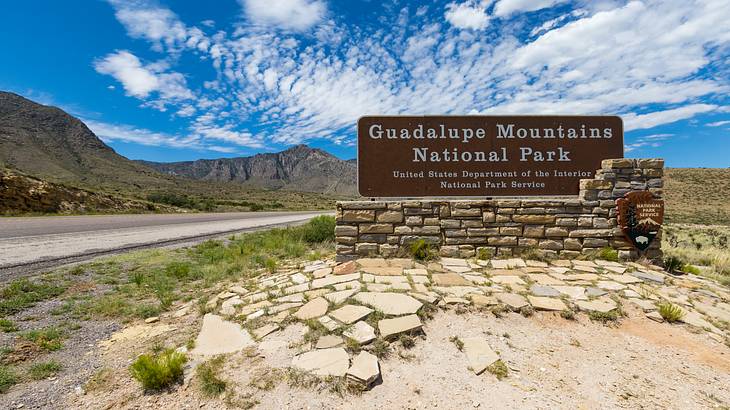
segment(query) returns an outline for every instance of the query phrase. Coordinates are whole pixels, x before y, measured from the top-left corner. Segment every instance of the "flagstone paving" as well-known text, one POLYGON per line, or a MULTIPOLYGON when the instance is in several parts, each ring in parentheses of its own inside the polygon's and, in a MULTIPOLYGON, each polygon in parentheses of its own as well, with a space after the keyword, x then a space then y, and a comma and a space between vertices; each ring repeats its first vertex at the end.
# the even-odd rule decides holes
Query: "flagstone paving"
MULTIPOLYGON (((606 261, 558 260, 547 262, 516 258, 485 260, 449 258, 423 263, 402 259, 363 258, 339 264, 329 261, 317 261, 250 282, 234 284, 213 296, 206 304, 206 308, 220 315, 206 314, 193 354, 210 355, 234 351, 279 336, 290 323, 298 321, 318 325, 322 334, 292 360, 292 366, 322 376, 342 376, 365 387, 371 387, 381 371, 377 358, 371 353, 376 340, 398 338, 400 334, 419 334, 435 309, 471 309, 478 311, 505 309, 523 312, 536 310, 538 315, 556 315, 560 311, 614 313, 618 316, 628 306, 649 318, 668 326, 657 310, 658 303, 669 302, 680 305, 684 313, 680 321, 688 326, 708 332, 716 338, 730 337, 730 292, 713 282, 691 275, 680 278, 672 277, 656 266, 606 261), (353 357, 344 347, 356 341, 363 350, 353 357)), ((500 357, 479 337, 463 338, 465 356, 471 369, 478 374, 500 357)))

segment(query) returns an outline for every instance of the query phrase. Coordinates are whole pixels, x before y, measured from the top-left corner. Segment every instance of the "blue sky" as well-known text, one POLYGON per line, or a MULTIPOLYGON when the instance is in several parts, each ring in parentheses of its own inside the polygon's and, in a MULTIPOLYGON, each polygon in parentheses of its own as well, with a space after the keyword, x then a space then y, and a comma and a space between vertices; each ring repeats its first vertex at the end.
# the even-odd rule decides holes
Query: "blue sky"
POLYGON ((48 0, 5 3, 0 14, 0 89, 13 91, 39 102, 56 105, 81 118, 98 135, 120 153, 130 158, 165 161, 237 156, 276 151, 301 142, 320 147, 342 158, 355 157, 356 118, 368 114, 615 114, 623 116, 627 157, 664 157, 670 167, 730 167, 730 8, 725 0, 638 1, 492 0, 451 1, 279 0, 154 1, 48 0))

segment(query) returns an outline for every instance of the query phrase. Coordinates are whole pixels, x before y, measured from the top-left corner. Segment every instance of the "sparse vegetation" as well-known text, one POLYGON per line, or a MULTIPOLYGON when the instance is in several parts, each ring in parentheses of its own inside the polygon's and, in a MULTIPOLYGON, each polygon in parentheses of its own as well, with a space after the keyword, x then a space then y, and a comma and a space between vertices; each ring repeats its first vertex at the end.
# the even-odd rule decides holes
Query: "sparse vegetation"
POLYGON ((208 397, 213 397, 218 396, 226 390, 227 382, 220 378, 220 371, 226 357, 221 355, 207 361, 196 368, 196 376, 199 383, 201 392, 208 397))
POLYGON ((55 351, 61 349, 63 345, 62 340, 64 337, 64 333, 57 328, 52 327, 26 331, 19 334, 19 337, 34 343, 36 345, 41 349, 47 351, 55 351))
POLYGON ((568 320, 575 320, 575 311, 574 311, 570 309, 566 309, 568 310, 563 310, 560 312, 560 316, 565 319, 568 320))
POLYGON ((427 261, 435 259, 437 255, 437 253, 431 244, 422 239, 419 239, 410 244, 410 253, 413 259, 421 261, 427 261))
POLYGON ((390 344, 386 341, 379 338, 374 341, 370 350, 371 353, 380 359, 383 359, 389 356, 391 351, 390 344))
POLYGON ((18 382, 18 377, 14 370, 9 367, 4 365, 0 365, 0 393, 5 393, 14 385, 18 382))
POLYGON ((39 380, 47 378, 56 374, 62 369, 62 365, 56 361, 52 360, 50 361, 37 363, 32 365, 29 370, 29 376, 34 380, 39 380))
POLYGON ((9 333, 17 331, 18 329, 17 325, 12 321, 8 319, 0 319, 0 330, 1 330, 6 333, 9 333))
POLYGON ((726 285, 730 285, 730 227, 715 225, 711 226, 691 225, 685 224, 681 225, 666 225, 663 232, 662 249, 667 259, 664 264, 672 258, 673 266, 677 270, 709 277, 726 285))
POLYGON ((414 347, 415 345, 415 339, 413 336, 406 334, 402 334, 398 339, 402 347, 406 349, 410 349, 414 347))
POLYGON ((659 314, 661 315, 663 319, 670 323, 678 322, 685 314, 683 310, 678 306, 669 302, 662 302, 657 305, 659 314))
POLYGON ((157 354, 144 354, 138 357, 136 361, 131 365, 130 370, 133 378, 139 381, 145 390, 152 391, 159 390, 180 381, 183 375, 183 367, 187 360, 184 354, 177 352, 173 349, 169 349, 157 354))
POLYGON ((505 363, 501 360, 497 360, 497 361, 488 366, 486 370, 496 376, 498 380, 502 380, 508 376, 509 370, 505 363))
POLYGON ((620 316, 619 310, 615 309, 607 312, 590 311, 588 315, 591 320, 603 323, 605 324, 617 322, 620 316))
POLYGON ((462 351, 464 346, 464 344, 462 340, 457 336, 451 336, 449 339, 449 341, 453 343, 457 348, 460 351, 462 351))
POLYGON ((114 372, 112 369, 106 367, 97 371, 84 385, 84 391, 89 392, 103 390, 108 389, 112 381, 114 372))
POLYGON ((618 262, 619 260, 618 252, 617 250, 610 247, 603 247, 598 253, 597 257, 598 259, 602 259, 608 261, 618 262))
POLYGON ((59 295, 64 292, 65 288, 57 284, 44 283, 40 282, 33 282, 24 278, 12 281, 0 291, 0 316, 12 315, 32 306, 36 303, 59 295))
POLYGON ((519 312, 522 316, 527 317, 529 317, 533 315, 535 311, 535 310, 531 305, 527 305, 520 308, 519 312))

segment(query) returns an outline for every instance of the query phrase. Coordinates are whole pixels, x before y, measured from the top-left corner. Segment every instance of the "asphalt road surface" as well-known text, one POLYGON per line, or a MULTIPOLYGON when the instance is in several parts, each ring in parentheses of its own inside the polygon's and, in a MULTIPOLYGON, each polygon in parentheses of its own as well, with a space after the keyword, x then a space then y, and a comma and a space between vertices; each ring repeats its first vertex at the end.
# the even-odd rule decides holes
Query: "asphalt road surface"
POLYGON ((254 212, 203 214, 161 214, 35 217, 16 217, 0 218, 0 281, 6 280, 43 269, 88 259, 102 255, 142 248, 190 244, 227 234, 301 223, 315 216, 328 212, 254 212))

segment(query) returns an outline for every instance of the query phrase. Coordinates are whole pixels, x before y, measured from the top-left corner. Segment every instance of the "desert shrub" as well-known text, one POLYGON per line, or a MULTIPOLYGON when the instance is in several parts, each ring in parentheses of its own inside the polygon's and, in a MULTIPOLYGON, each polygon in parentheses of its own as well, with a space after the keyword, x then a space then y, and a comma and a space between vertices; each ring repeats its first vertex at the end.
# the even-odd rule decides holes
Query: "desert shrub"
POLYGON ((27 308, 32 306, 36 303, 59 295, 65 291, 64 287, 49 284, 32 282, 27 279, 19 279, 13 281, 0 291, 0 316, 15 314, 27 308))
POLYGON ((598 258, 601 259, 609 261, 618 262, 619 260, 618 252, 617 250, 610 247, 605 247, 600 250, 598 254, 598 258))
POLYGON ((414 347, 415 345, 415 338, 412 336, 407 334, 403 334, 399 337, 399 341, 402 347, 406 349, 410 349, 414 347))
POLYGON ((499 381, 507 377, 509 370, 505 363, 501 360, 497 360, 497 361, 488 366, 486 370, 496 376, 499 381))
POLYGON ((145 390, 159 390, 180 381, 183 375, 183 367, 187 360, 184 354, 177 352, 173 349, 168 349, 160 353, 151 355, 149 354, 144 354, 138 357, 136 361, 131 365, 130 370, 132 377, 140 382, 145 390))
POLYGON ((62 365, 56 361, 52 360, 50 361, 37 363, 32 365, 29 370, 29 376, 34 380, 39 380, 47 378, 57 373, 62 369, 62 365))
POLYGON ((460 351, 462 351, 464 347, 464 344, 462 340, 457 336, 453 336, 449 338, 449 341, 453 343, 457 348, 460 351))
POLYGON ((666 270, 671 273, 672 272, 679 271, 685 264, 682 260, 677 257, 673 256, 671 256, 664 259, 664 265, 666 270))
POLYGON ((619 311, 615 309, 608 312, 590 311, 588 315, 591 320, 600 322, 605 324, 615 322, 619 319, 619 311))
POLYGON ((391 352, 390 345, 388 342, 382 339, 378 338, 373 343, 369 353, 371 353, 380 359, 383 359, 389 356, 391 352))
POLYGON ((680 307, 669 302, 664 302, 659 304, 658 305, 658 310, 660 315, 668 322, 672 323, 678 321, 683 317, 685 313, 680 307))
POLYGON ((482 248, 478 248, 476 256, 477 256, 477 259, 483 260, 487 260, 492 258, 494 254, 495 253, 491 250, 487 248, 481 247, 482 248))
POLYGON ((302 240, 307 243, 319 243, 327 241, 334 241, 335 219, 333 216, 322 215, 312 219, 300 227, 302 240))
POLYGON ((563 310, 560 312, 560 316, 565 319, 568 320, 575 320, 575 311, 569 309, 567 310, 563 310))
POLYGON ((203 394, 208 397, 214 397, 219 395, 224 392, 227 386, 227 382, 221 379, 219 375, 225 359, 225 356, 218 356, 198 366, 196 370, 196 376, 200 384, 200 388, 203 394))
POLYGON ((191 265, 187 262, 183 262, 175 261, 166 265, 165 269, 165 273, 169 276, 174 277, 178 279, 185 279, 190 275, 191 271, 191 265))
POLYGON ((0 365, 0 393, 5 393, 14 385, 18 382, 18 377, 14 370, 7 366, 0 365))
POLYGON ((18 330, 18 328, 16 324, 12 321, 7 319, 0 319, 0 330, 1 330, 6 333, 14 332, 18 330))
POLYGON ((684 264, 682 268, 682 271, 693 274, 698 275, 701 273, 700 269, 690 264, 684 264))
POLYGON ((431 244, 422 239, 413 242, 410 246, 410 253, 413 258, 417 260, 424 261, 435 259, 436 253, 431 244))
POLYGON ((39 329, 26 331, 19 334, 19 337, 32 342, 42 349, 48 351, 55 351, 61 349, 63 345, 62 342, 64 335, 62 331, 54 327, 50 327, 39 329))

